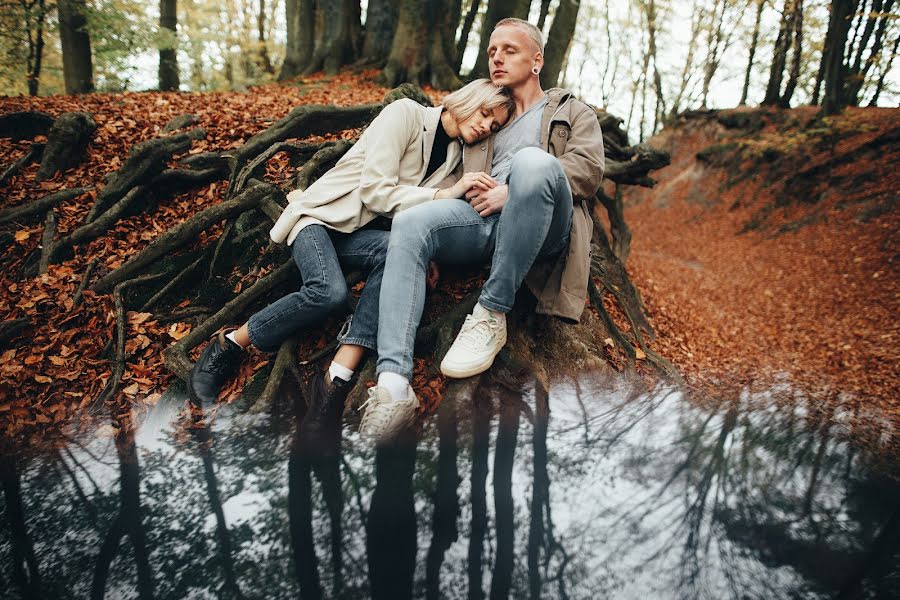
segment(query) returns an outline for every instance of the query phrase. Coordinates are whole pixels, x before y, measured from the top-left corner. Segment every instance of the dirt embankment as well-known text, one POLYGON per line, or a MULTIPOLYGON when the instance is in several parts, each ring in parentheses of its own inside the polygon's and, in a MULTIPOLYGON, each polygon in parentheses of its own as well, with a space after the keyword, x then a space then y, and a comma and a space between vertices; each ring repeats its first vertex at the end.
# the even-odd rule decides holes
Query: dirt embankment
POLYGON ((900 189, 900 109, 851 109, 837 118, 818 123, 815 107, 802 107, 788 111, 750 109, 688 115, 649 142, 672 152, 672 165, 656 173, 657 187, 626 192, 626 217, 634 236, 627 269, 640 290, 659 337, 652 346, 677 365, 690 383, 712 398, 725 399, 741 389, 766 390, 779 383, 785 398, 814 397, 824 413, 850 425, 849 430, 896 449, 900 409, 898 358, 898 224, 897 200, 900 189))

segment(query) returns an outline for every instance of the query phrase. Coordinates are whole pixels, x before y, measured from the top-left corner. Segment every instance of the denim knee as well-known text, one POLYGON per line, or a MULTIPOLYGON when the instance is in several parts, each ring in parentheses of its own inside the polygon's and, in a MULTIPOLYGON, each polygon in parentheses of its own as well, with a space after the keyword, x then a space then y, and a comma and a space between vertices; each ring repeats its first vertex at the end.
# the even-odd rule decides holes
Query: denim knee
MULTIPOLYGON (((349 294, 345 280, 342 278, 309 286, 305 286, 305 300, 313 305, 330 312, 341 308, 346 305, 349 294)), ((303 292, 295 292, 295 294, 303 294, 303 292)))
POLYGON ((392 219, 391 236, 389 244, 391 246, 399 245, 407 247, 412 244, 417 244, 421 245, 429 240, 432 232, 431 224, 427 218, 428 214, 419 214, 420 211, 410 209, 399 213, 392 219))
POLYGON ((514 155, 511 165, 510 179, 524 180, 533 179, 555 179, 563 171, 558 159, 540 148, 534 147, 528 147, 520 150, 514 155))

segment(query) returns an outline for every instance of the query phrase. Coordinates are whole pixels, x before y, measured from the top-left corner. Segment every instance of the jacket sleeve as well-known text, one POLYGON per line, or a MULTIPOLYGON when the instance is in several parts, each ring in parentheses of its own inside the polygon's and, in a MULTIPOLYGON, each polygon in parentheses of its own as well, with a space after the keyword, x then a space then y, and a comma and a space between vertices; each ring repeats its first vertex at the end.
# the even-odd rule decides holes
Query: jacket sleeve
POLYGON ((569 181, 572 190, 573 198, 589 198, 595 195, 600 186, 605 170, 605 157, 602 133, 596 114, 592 108, 583 104, 581 109, 572 121, 569 139, 564 153, 558 158, 569 181))
POLYGON ((362 203, 373 212, 391 215, 399 211, 433 199, 438 189, 398 184, 401 159, 407 151, 411 143, 421 143, 420 120, 414 112, 418 109, 411 100, 402 99, 387 105, 369 126, 365 134, 368 138, 367 149, 362 168, 359 190, 359 196, 362 203))

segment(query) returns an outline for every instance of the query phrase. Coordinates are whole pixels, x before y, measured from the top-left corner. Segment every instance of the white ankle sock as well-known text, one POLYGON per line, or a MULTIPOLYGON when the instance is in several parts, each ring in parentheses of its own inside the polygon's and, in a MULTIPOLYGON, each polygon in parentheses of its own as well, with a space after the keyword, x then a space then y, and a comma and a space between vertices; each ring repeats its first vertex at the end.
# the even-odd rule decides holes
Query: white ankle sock
POLYGON ((409 386, 409 380, 401 375, 390 371, 386 371, 379 374, 378 378, 377 385, 387 389, 393 402, 401 401, 407 398, 409 386))
POLYGON ((350 381, 353 376, 354 371, 333 361, 328 369, 329 381, 333 381, 337 377, 345 381, 350 381))
POLYGON ((234 330, 225 335, 225 337, 233 342, 239 347, 243 349, 247 349, 245 347, 240 344, 237 340, 235 335, 237 330, 234 330))

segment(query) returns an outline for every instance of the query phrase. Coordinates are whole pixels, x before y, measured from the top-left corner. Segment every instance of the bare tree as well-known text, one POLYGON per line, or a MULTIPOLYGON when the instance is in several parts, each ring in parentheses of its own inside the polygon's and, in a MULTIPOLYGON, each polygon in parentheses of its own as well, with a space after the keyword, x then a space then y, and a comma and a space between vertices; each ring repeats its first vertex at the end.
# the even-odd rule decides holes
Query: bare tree
POLYGON ((94 90, 92 57, 89 33, 86 29, 86 8, 84 0, 58 0, 58 17, 63 59, 63 66, 66 94, 90 93, 94 90))
POLYGON ((547 87, 555 87, 564 73, 562 68, 566 57, 570 49, 580 7, 580 0, 561 0, 554 16, 553 22, 548 33, 545 47, 544 64, 541 74, 542 83, 547 87))
POLYGON ((296 76, 301 73, 312 58, 314 45, 315 7, 315 0, 285 0, 285 10, 287 34, 285 59, 282 64, 278 79, 282 81, 296 76))
POLYGON ((176 32, 177 28, 177 0, 160 0, 159 8, 160 12, 159 24, 161 31, 167 33, 159 49, 159 65, 158 69, 159 87, 160 91, 177 91, 180 83, 177 56, 176 32))
MULTIPOLYGON (((859 105, 861 98, 861 92, 873 65, 881 54, 885 39, 885 34, 889 21, 896 16, 891 13, 895 0, 873 0, 871 9, 865 19, 865 26, 856 48, 855 57, 852 64, 848 68, 845 92, 847 105, 859 105), (863 56, 867 48, 869 52, 864 61, 863 56), (868 45, 871 39, 871 47, 868 45)), ((853 45, 848 50, 847 59, 848 63, 853 50, 853 45)))
POLYGON ((454 43, 456 22, 452 20, 447 0, 429 0, 425 2, 415 2, 411 0, 405 0, 401 3, 397 28, 388 60, 382 75, 382 79, 385 85, 394 86, 405 81, 420 84, 429 83, 435 87, 443 89, 459 88, 461 84, 454 67, 455 49, 454 43))
POLYGON ((383 67, 391 50, 392 42, 397 25, 399 2, 395 0, 370 0, 367 7, 367 12, 364 37, 360 60, 361 64, 383 67))
POLYGON ((468 42, 474 21, 482 0, 470 0, 469 6, 462 24, 461 32, 457 41, 456 50, 456 59, 454 64, 457 72, 459 72, 468 42))
POLYGON ((826 38, 822 58, 822 65, 824 88, 821 115, 831 115, 840 112, 845 102, 843 91, 847 70, 844 61, 844 52, 850 25, 850 17, 856 9, 858 0, 832 0, 829 33, 826 38))
POLYGON ((795 5, 793 23, 793 54, 791 67, 785 89, 780 101, 780 106, 788 109, 800 75, 801 66, 803 33, 802 29, 803 21, 803 0, 796 0, 795 5))
MULTIPOLYGON (((527 19, 530 2, 521 0, 489 0, 481 26, 481 37, 478 54, 475 65, 470 73, 470 77, 487 77, 489 73, 487 57, 487 53, 490 37, 497 22, 504 18, 513 17, 527 19)), ((562 51, 561 55, 566 53, 562 51)))
POLYGON ((762 14, 768 0, 756 0, 757 7, 749 52, 748 63, 745 75, 741 98, 738 105, 745 105, 747 100, 750 80, 752 70, 759 37, 760 26, 762 14))

